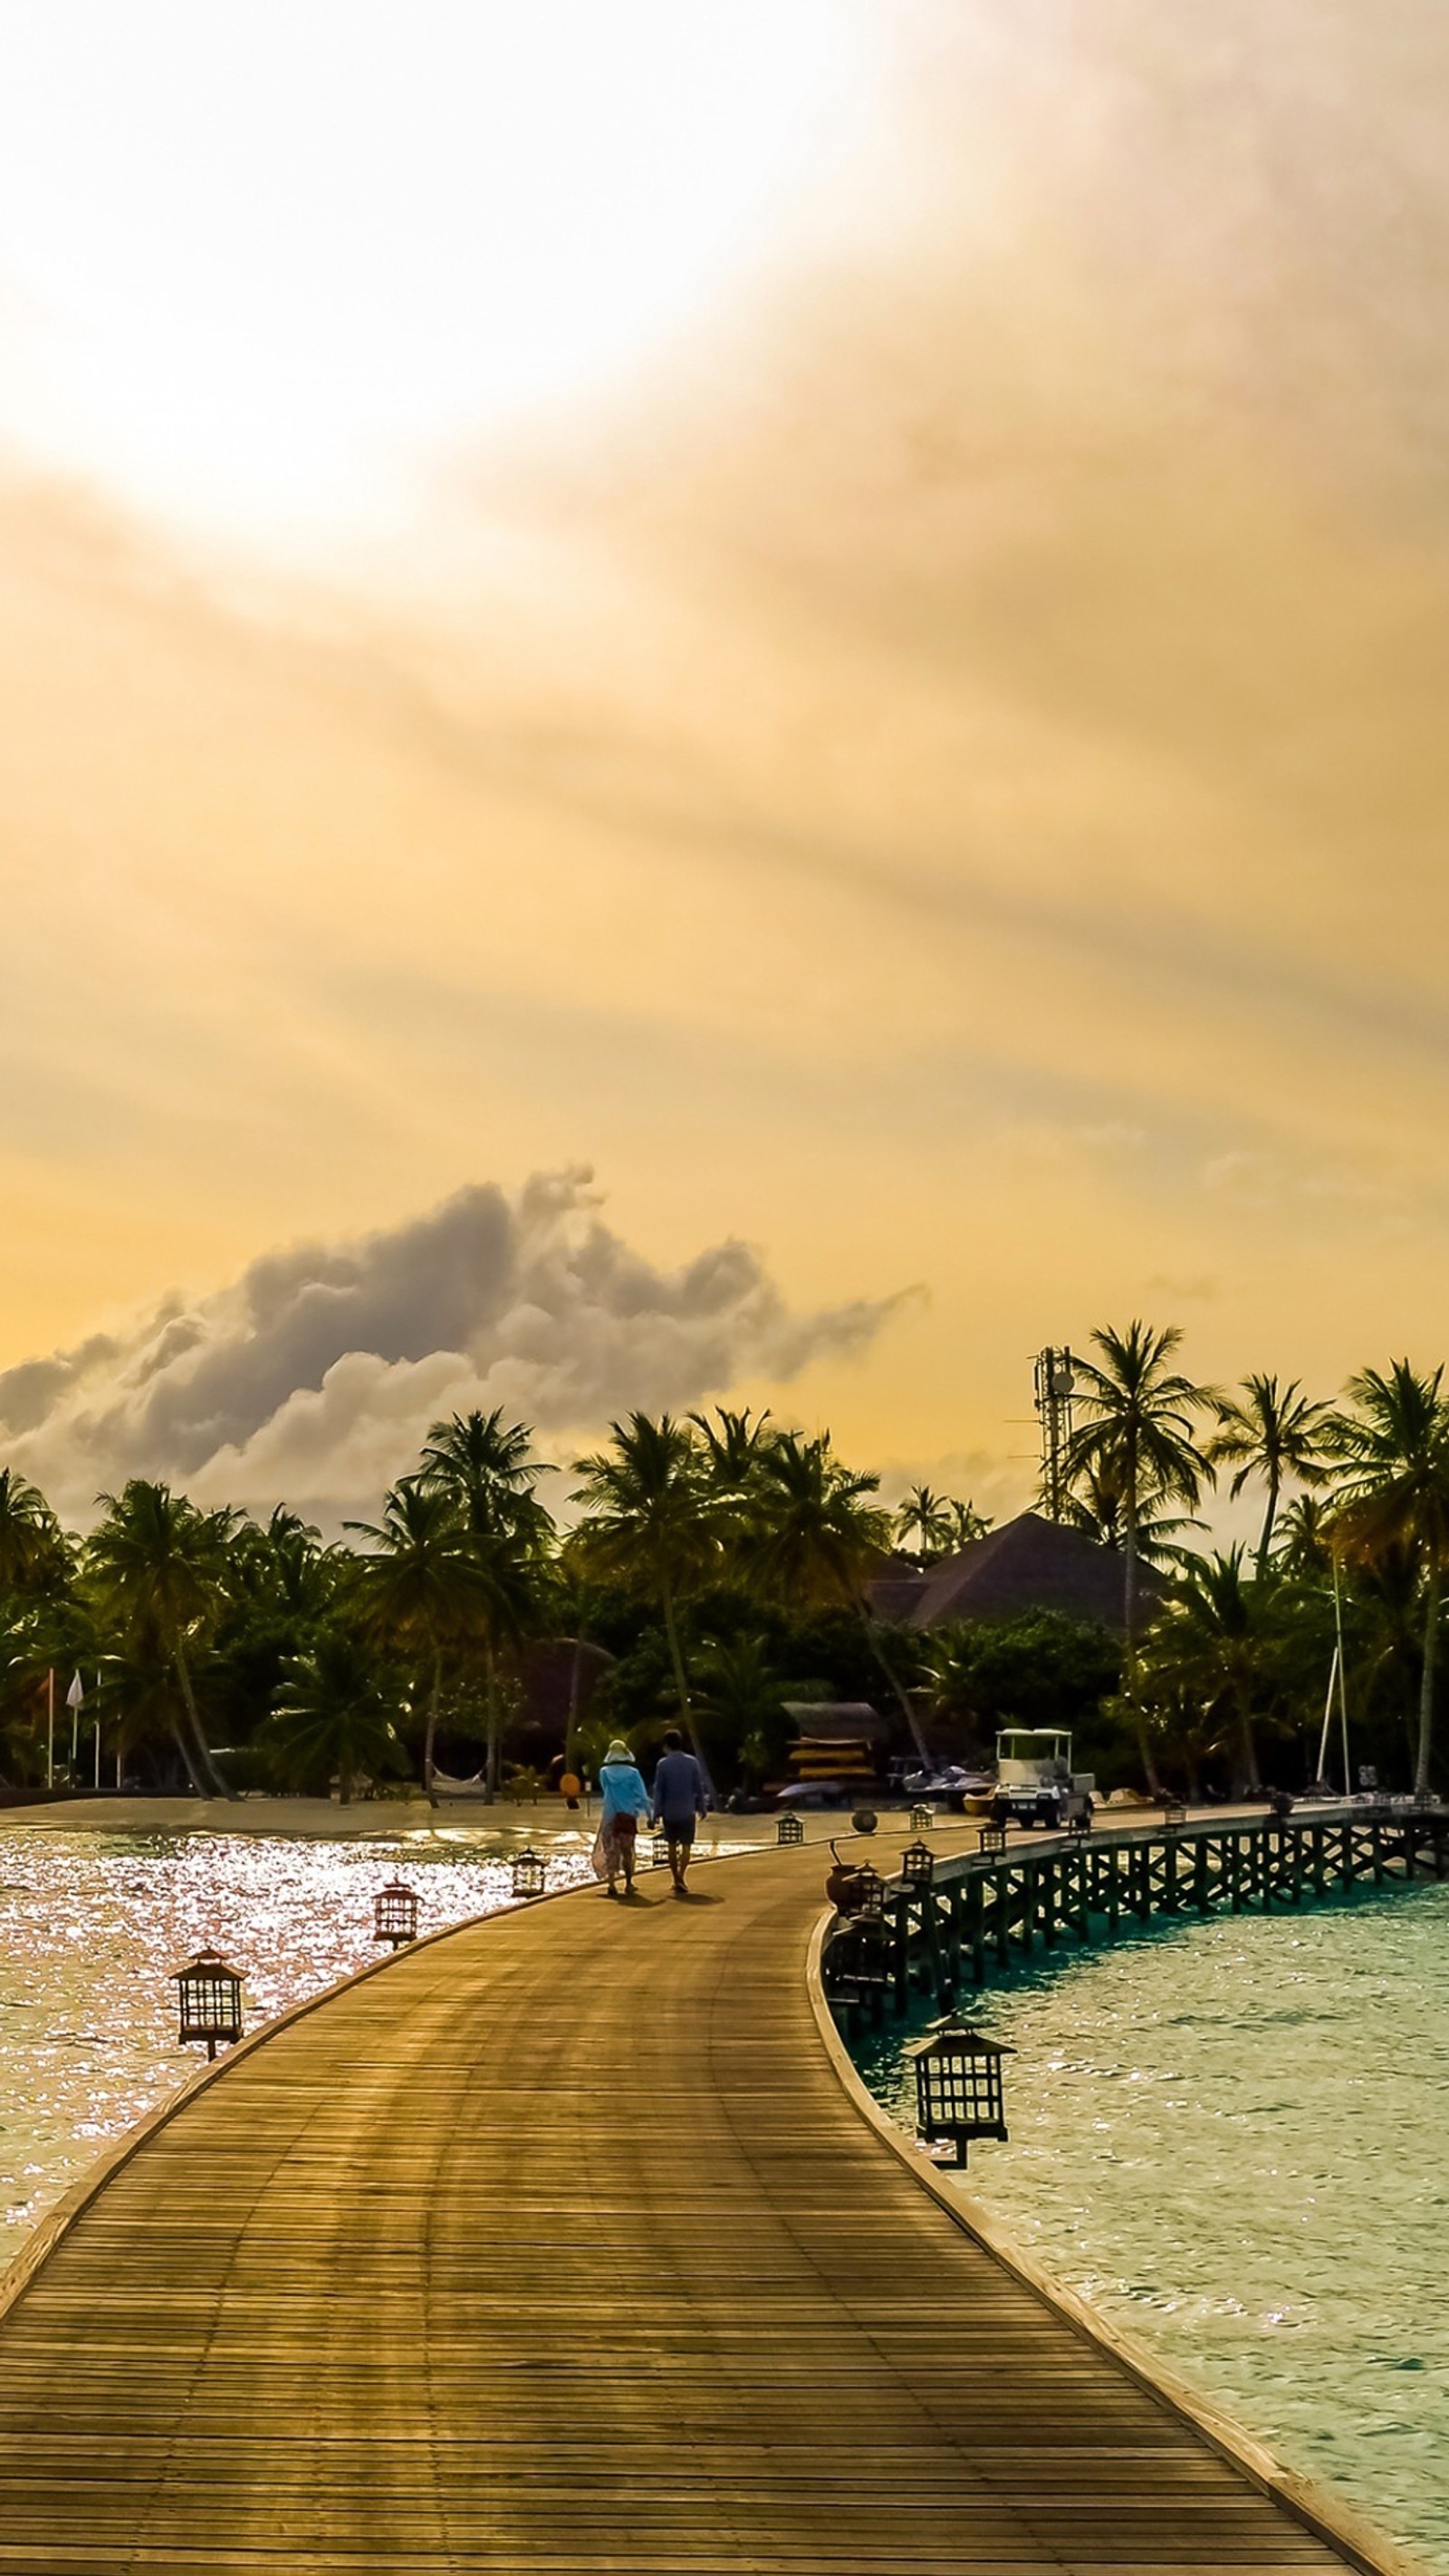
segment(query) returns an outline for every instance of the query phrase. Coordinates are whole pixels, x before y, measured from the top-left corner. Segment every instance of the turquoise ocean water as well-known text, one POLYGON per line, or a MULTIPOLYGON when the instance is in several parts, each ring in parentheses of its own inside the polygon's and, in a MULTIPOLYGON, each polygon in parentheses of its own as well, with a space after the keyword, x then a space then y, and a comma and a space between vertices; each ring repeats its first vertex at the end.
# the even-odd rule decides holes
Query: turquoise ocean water
MULTIPOLYGON (((1298 1914, 1195 1922, 1056 1960, 980 1997, 971 2016, 1018 2052, 1007 2061, 1009 2144, 973 2148, 969 2186, 1041 2262, 1262 2438, 1288 2466, 1344 2493, 1367 2517, 1449 2573, 1449 1884, 1339 1900, 1298 1914)), ((915 2097, 898 2026, 858 2044, 858 2063, 879 2099, 912 2128, 915 2097)))

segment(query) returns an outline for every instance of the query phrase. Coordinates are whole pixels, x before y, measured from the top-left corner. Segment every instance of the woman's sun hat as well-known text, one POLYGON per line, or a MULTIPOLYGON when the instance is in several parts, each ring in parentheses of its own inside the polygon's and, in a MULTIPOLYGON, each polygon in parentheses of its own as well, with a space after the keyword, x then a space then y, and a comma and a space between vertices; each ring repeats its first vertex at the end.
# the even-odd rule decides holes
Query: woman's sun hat
POLYGON ((626 1741, 616 1737, 610 1743, 605 1756, 605 1763, 633 1763, 635 1757, 626 1741))

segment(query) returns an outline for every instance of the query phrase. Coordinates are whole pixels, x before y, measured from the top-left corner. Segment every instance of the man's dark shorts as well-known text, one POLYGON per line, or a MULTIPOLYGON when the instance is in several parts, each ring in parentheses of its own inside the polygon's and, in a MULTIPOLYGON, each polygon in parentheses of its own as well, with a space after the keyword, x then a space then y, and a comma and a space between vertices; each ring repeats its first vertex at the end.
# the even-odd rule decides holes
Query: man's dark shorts
POLYGON ((696 1820, 693 1816, 682 1818, 673 1818, 666 1816, 662 1820, 662 1831, 668 1843, 681 1845, 687 1848, 691 1847, 695 1838, 696 1820))

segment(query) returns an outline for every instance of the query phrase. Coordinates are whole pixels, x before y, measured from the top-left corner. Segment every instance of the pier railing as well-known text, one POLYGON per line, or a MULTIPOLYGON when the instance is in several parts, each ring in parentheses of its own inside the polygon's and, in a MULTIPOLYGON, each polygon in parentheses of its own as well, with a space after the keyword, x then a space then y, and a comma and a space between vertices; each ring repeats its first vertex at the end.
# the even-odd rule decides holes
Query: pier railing
POLYGON ((850 2015, 908 2011, 913 1990, 951 2001, 963 1986, 979 1986, 1062 1944, 1084 1946, 1163 1919, 1286 1910, 1365 1886, 1444 1876, 1449 1845, 1449 1807, 1363 1800, 1330 1808, 1145 1821, 1096 1831, 1022 1835, 1002 1849, 940 1857, 918 1844, 900 1873, 884 1881, 866 1913, 842 1918, 825 1949, 822 1973, 833 2007, 850 2015))

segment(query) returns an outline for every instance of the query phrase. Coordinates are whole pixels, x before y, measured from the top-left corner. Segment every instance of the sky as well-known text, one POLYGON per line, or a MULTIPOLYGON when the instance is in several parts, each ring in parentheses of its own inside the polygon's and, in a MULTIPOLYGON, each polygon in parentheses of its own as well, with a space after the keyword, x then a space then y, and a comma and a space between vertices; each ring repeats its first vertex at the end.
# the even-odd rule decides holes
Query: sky
POLYGON ((1186 1364, 1214 1383, 1273 1368, 1327 1395, 1363 1362, 1446 1355, 1449 397, 1441 315, 1449 261, 1449 22, 1431 0, 819 0, 251 2, 0 0, 0 849, 5 855, 0 1403, 7 1452, 79 1519, 125 1473, 167 1473, 208 1500, 369 1508, 438 1408, 485 1398, 528 1409, 561 1457, 629 1404, 765 1401, 877 1467, 1013 1508, 1031 1491, 1030 1353, 1138 1314, 1184 1327, 1186 1364))

